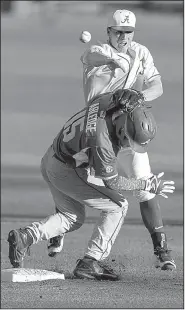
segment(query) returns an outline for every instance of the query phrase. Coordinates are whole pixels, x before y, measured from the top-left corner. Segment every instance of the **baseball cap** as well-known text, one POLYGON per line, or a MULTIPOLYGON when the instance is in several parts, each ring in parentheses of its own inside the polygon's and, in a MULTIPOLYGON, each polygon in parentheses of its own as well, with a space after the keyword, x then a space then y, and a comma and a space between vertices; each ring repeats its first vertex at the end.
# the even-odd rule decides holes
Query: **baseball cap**
POLYGON ((116 30, 133 31, 134 31, 136 22, 136 18, 134 13, 130 11, 126 10, 117 10, 111 17, 108 21, 108 23, 107 27, 110 27, 116 30))

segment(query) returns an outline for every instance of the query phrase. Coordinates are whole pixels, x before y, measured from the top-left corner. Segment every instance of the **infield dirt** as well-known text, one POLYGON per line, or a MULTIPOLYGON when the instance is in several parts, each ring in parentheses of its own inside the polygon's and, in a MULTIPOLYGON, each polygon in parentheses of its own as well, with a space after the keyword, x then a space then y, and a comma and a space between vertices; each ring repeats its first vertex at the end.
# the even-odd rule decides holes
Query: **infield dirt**
MULTIPOLYGON (((84 249, 92 232, 93 224, 85 224, 75 233, 73 232, 66 235, 64 248, 61 254, 54 259, 47 257, 46 242, 42 242, 31 247, 31 256, 26 258, 24 267, 50 270, 60 272, 64 272, 66 276, 66 280, 52 280, 40 282, 28 283, 1 283, 1 308, 8 308, 93 308, 139 308, 143 309, 156 308, 162 308, 183 309, 183 231, 182 227, 166 227, 169 241, 169 245, 173 250, 173 255, 177 265, 177 270, 173 272, 168 272, 155 269, 152 265, 152 249, 150 237, 144 226, 126 225, 123 226, 109 258, 105 262, 122 276, 122 280, 116 282, 72 279, 72 272, 75 267, 77 259, 82 257, 84 249)), ((2 262, 1 269, 10 268, 10 264, 8 260, 8 251, 7 234, 10 229, 19 227, 28 223, 29 221, 19 222, 2 222, 2 262)))

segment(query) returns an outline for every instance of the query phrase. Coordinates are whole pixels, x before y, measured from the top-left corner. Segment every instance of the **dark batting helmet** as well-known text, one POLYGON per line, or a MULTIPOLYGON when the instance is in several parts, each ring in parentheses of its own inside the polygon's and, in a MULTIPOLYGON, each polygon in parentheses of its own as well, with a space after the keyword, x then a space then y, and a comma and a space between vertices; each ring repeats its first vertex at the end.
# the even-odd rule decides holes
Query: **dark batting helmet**
POLYGON ((133 112, 129 113, 124 113, 124 112, 115 120, 116 130, 116 134, 120 141, 121 145, 125 146, 125 139, 127 138, 132 149, 133 149, 137 152, 146 152, 145 148, 143 147, 145 146, 155 137, 157 129, 157 126, 154 118, 152 114, 148 109, 139 107, 136 107, 133 112))

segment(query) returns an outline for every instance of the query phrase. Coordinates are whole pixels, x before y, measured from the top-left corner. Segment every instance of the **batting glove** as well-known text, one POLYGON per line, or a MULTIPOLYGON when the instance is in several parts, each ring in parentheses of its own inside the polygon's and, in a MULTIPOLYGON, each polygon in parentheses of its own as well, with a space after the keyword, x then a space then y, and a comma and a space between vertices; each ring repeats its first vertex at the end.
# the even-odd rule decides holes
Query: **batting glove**
POLYGON ((168 196, 164 193, 173 193, 175 189, 174 182, 175 181, 168 180, 164 180, 160 179, 164 174, 164 172, 162 172, 157 175, 157 176, 155 175, 148 179, 147 178, 145 188, 144 190, 148 191, 151 193, 152 193, 163 196, 164 198, 168 198, 168 196))

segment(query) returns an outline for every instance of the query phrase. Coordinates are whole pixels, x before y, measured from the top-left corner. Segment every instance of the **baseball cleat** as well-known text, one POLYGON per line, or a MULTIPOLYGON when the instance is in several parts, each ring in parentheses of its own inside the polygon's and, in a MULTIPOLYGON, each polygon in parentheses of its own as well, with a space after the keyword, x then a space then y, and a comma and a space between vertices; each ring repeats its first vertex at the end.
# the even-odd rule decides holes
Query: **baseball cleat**
POLYGON ((155 262, 155 267, 157 268, 161 268, 161 270, 172 270, 176 269, 176 265, 174 260, 171 257, 170 250, 160 248, 156 248, 154 252, 155 262))
POLYGON ((117 275, 111 270, 109 270, 101 266, 100 266, 98 262, 92 259, 88 258, 84 258, 77 261, 77 265, 73 272, 75 277, 81 279, 87 279, 106 280, 115 281, 120 280, 120 277, 117 275))
POLYGON ((26 230, 24 229, 19 229, 17 230, 11 230, 8 235, 9 249, 9 256, 10 262, 14 268, 22 268, 23 266, 23 261, 27 253, 29 256, 30 252, 29 250, 30 244, 28 244, 28 234, 26 230))
POLYGON ((48 254, 50 257, 54 257, 62 251, 64 240, 64 235, 61 236, 59 235, 55 237, 49 239, 47 247, 48 249, 48 254))

